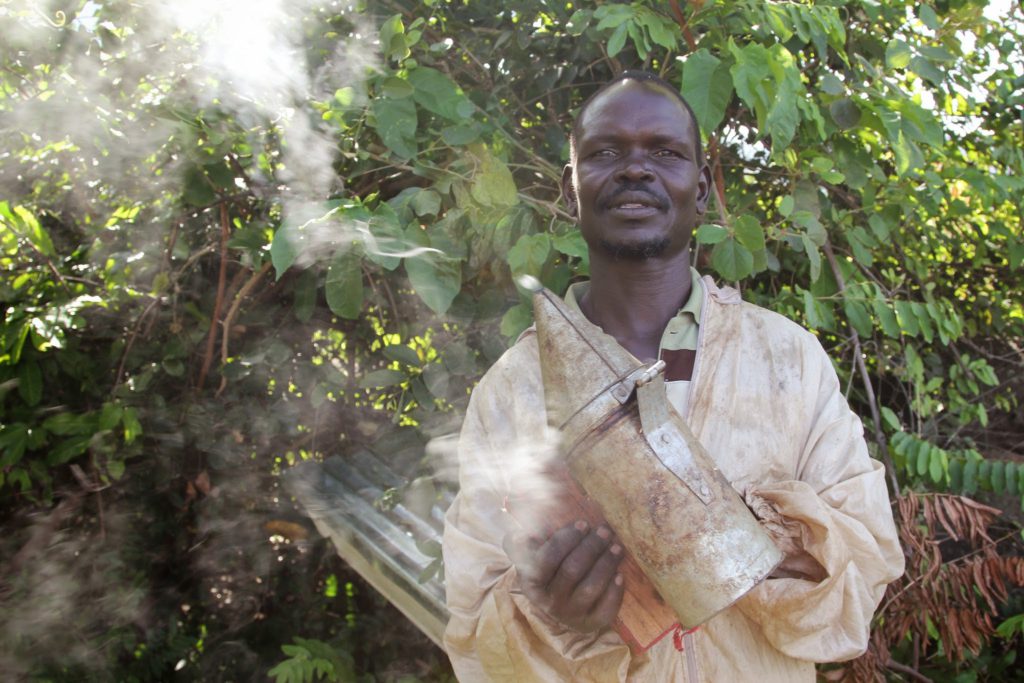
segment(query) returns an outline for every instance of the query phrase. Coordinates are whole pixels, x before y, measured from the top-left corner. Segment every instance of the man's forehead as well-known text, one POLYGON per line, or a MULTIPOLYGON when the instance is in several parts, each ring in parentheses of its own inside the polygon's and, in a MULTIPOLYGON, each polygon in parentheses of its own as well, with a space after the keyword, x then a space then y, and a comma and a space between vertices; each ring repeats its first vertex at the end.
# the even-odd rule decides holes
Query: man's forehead
POLYGON ((589 120, 612 108, 624 105, 628 106, 635 100, 652 96, 659 98, 676 110, 685 122, 689 124, 690 116, 683 104, 674 94, 658 83, 640 81, 633 79, 626 79, 614 84, 598 94, 587 106, 577 124, 582 133, 589 120))

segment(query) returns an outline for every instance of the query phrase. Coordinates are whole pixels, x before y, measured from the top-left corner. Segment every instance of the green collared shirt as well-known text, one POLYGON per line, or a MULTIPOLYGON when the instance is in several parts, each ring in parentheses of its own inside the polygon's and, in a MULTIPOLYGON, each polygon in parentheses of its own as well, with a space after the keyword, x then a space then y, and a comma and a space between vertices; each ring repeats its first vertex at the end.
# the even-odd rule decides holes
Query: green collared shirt
MULTIPOLYGON (((692 286, 688 299, 673 318, 667 323, 659 344, 659 359, 666 362, 666 388, 670 401, 680 414, 685 415, 689 392, 689 387, 695 360, 699 337, 699 326, 704 294, 699 273, 691 267, 692 286)), ((565 296, 566 304, 582 314, 578 302, 589 289, 589 282, 582 282, 571 285, 565 296)))

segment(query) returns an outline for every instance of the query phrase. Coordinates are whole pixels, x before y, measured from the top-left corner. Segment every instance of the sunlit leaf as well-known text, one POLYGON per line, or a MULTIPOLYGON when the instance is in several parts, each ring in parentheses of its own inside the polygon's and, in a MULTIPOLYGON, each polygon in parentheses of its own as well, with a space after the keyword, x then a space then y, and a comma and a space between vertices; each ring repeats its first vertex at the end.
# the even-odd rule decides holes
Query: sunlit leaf
POLYGON ((753 269, 753 256, 749 250, 731 236, 715 245, 712 251, 712 264, 716 271, 725 279, 729 281, 737 281, 750 275, 753 269))
POLYGON ((687 56, 683 68, 681 91, 696 115, 700 130, 706 135, 714 131, 721 122, 733 92, 732 79, 729 73, 729 66, 703 48, 687 56))

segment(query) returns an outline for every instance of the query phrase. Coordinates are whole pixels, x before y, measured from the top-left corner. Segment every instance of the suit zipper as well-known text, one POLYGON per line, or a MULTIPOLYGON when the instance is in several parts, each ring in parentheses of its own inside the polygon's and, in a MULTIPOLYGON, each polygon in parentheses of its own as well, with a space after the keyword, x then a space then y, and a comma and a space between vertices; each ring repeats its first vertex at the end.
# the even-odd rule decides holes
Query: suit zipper
POLYGON ((686 666, 686 677, 687 683, 699 683, 699 681, 695 651, 695 641, 694 632, 687 632, 683 638, 683 647, 686 666))

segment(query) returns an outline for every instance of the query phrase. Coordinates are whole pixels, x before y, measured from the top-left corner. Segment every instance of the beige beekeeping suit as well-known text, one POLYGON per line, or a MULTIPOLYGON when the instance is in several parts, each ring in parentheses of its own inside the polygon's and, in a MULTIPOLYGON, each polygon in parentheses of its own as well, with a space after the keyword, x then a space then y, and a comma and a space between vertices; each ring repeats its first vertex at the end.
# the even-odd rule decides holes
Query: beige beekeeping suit
POLYGON ((814 336, 781 316, 741 301, 733 290, 718 288, 704 277, 697 359, 683 416, 728 480, 741 492, 781 540, 788 556, 781 571, 685 638, 664 638, 642 655, 633 657, 614 630, 582 635, 560 625, 538 609, 519 591, 515 572, 500 545, 513 520, 502 510, 507 497, 533 487, 541 501, 547 493, 540 465, 555 447, 546 423, 536 337, 528 333, 495 364, 474 391, 460 438, 460 493, 448 513, 443 545, 450 621, 445 636, 446 647, 460 681, 754 681, 758 683, 814 681, 814 663, 854 658, 866 648, 870 621, 887 584, 903 573, 903 556, 897 541, 881 465, 868 457, 860 421, 848 408, 829 360, 814 336))

